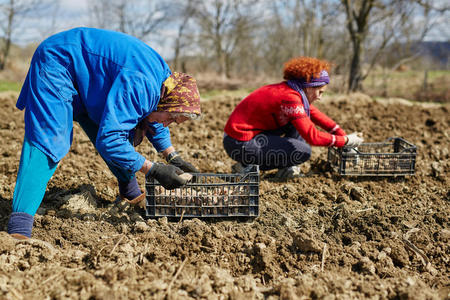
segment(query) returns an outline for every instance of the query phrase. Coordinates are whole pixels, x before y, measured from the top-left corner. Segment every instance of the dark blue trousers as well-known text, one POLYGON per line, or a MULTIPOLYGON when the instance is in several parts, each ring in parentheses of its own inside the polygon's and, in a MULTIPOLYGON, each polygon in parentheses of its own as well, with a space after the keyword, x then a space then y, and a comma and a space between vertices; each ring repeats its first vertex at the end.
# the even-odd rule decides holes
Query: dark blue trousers
POLYGON ((239 141, 234 139, 227 135, 224 136, 223 145, 228 155, 234 160, 245 166, 252 164, 260 165, 260 170, 265 170, 278 169, 298 165, 308 160, 311 155, 311 146, 305 142, 293 125, 289 123, 288 125, 276 130, 263 132, 257 135, 251 141, 239 141))

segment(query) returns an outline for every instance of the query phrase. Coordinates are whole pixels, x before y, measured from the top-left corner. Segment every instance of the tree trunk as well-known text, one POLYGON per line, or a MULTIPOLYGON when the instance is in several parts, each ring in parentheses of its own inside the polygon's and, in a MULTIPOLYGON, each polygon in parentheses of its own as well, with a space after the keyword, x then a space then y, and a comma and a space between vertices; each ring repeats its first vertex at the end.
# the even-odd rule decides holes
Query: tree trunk
POLYGON ((353 54, 350 69, 349 75, 348 90, 349 92, 353 92, 361 90, 362 86, 362 81, 361 58, 363 53, 363 49, 360 41, 354 41, 353 54))
POLYGON ((216 36, 217 40, 216 41, 216 56, 218 67, 218 73, 222 78, 226 78, 226 76, 225 72, 226 68, 225 55, 222 49, 222 44, 221 40, 219 36, 216 36))
POLYGON ((232 78, 231 77, 231 55, 227 55, 229 54, 225 55, 225 77, 228 79, 232 78))
POLYGON ((180 56, 180 39, 182 39, 178 36, 175 42, 175 50, 173 64, 173 68, 174 70, 178 70, 179 66, 180 56))
POLYGON ((347 26, 350 36, 352 42, 353 50, 349 75, 348 92, 353 92, 361 90, 363 77, 362 72, 363 44, 367 37, 369 17, 374 4, 374 0, 363 0, 357 5, 349 0, 341 0, 342 4, 344 5, 347 17, 347 26))
POLYGON ((0 66, 0 70, 4 70, 6 66, 6 63, 8 58, 11 45, 12 26, 14 18, 15 11, 14 10, 14 0, 10 0, 10 5, 8 15, 8 23, 6 27, 7 27, 5 33, 4 42, 4 46, 2 50, 1 49, 0 66))

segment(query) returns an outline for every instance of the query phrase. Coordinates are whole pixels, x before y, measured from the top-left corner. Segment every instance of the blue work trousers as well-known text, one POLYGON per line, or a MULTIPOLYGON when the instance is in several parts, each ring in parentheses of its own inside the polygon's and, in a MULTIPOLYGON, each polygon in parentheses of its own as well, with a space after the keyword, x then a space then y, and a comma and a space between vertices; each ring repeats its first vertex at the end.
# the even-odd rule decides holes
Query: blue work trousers
MULTIPOLYGON (((19 167, 13 198, 12 209, 13 212, 25 212, 33 217, 41 203, 45 193, 48 182, 53 175, 57 167, 58 163, 54 163, 49 157, 36 147, 25 137, 24 139, 19 167)), ((96 138, 98 130, 98 125, 93 122, 86 114, 82 114, 73 119, 77 121, 86 133, 93 144, 95 145, 96 138)), ((136 174, 131 174, 127 171, 107 163, 108 167, 120 182, 129 182, 136 174)))

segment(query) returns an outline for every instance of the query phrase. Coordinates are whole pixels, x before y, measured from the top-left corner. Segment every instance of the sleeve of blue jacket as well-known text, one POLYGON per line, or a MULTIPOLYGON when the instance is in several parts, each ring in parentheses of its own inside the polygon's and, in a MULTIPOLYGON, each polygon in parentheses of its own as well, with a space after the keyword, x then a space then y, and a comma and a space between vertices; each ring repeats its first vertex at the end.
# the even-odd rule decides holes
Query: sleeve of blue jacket
POLYGON ((114 165, 126 170, 132 174, 140 170, 145 161, 145 157, 136 151, 128 139, 129 132, 145 117, 150 113, 155 110, 160 96, 159 88, 152 82, 146 79, 141 73, 124 69, 116 78, 107 97, 104 111, 99 125, 99 129, 96 142, 96 148, 105 160, 114 165))
POLYGON ((168 127, 165 127, 160 123, 153 122, 148 124, 150 128, 153 132, 155 134, 151 134, 148 130, 146 135, 148 139, 152 144, 158 152, 164 151, 166 149, 172 145, 170 137, 170 132, 168 127))

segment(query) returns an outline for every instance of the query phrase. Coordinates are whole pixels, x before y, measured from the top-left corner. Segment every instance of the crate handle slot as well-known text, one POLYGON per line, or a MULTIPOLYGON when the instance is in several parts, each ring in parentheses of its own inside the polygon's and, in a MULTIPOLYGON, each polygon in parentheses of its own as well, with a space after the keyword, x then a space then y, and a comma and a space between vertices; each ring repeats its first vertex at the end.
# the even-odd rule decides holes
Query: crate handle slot
POLYGON ((243 181, 244 180, 248 178, 250 173, 245 173, 239 181, 238 183, 242 183, 243 181))
POLYGON ((406 148, 396 153, 401 153, 410 152, 410 150, 414 150, 415 152, 416 148, 417 147, 409 147, 411 148, 406 148))
POLYGON ((245 173, 243 173, 242 178, 236 183, 241 183, 251 175, 249 174, 259 173, 259 166, 257 165, 249 165, 247 168, 249 169, 245 171, 247 172, 245 173))
POLYGON ((390 141, 389 142, 393 140, 396 141, 396 140, 401 141, 406 144, 410 146, 410 148, 414 149, 417 148, 417 147, 404 139, 400 137, 389 137, 391 138, 387 138, 386 141, 390 141))
POLYGON ((359 149, 348 147, 344 147, 342 151, 348 154, 353 154, 355 155, 363 153, 358 150, 359 149), (356 151, 352 153, 353 152, 349 152, 352 150, 356 151), (346 150, 348 151, 345 151, 346 150))
POLYGON ((404 139, 400 137, 391 137, 386 140, 388 141, 392 141, 392 140, 396 141, 394 143, 397 141, 400 141, 409 146, 407 149, 406 147, 402 150, 400 152, 398 148, 396 151, 396 153, 400 153, 409 152, 412 150, 416 151, 417 147, 404 139))

